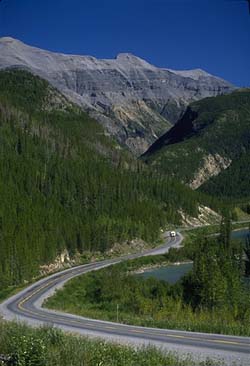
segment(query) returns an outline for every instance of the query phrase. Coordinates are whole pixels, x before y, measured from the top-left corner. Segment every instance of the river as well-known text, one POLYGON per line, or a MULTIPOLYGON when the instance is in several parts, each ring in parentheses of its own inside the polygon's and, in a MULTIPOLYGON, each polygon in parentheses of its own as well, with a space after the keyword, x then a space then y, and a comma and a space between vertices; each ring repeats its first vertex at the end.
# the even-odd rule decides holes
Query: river
POLYGON ((232 238, 235 239, 241 239, 245 240, 247 236, 249 233, 249 229, 244 229, 240 230, 234 231, 232 233, 232 238))
POLYGON ((192 269, 193 264, 191 263, 182 263, 178 265, 168 265, 158 268, 151 269, 139 274, 136 275, 141 277, 146 278, 152 277, 169 282, 170 284, 174 284, 175 283, 182 277, 192 269))

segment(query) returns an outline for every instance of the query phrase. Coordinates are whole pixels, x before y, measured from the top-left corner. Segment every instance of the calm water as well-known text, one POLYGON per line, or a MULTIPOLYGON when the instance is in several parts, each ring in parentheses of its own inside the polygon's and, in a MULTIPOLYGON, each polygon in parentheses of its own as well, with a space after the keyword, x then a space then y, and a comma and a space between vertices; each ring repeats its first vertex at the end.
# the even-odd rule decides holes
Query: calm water
POLYGON ((137 275, 146 278, 153 277, 162 280, 166 281, 172 284, 176 283, 177 281, 192 269, 193 264, 191 263, 184 263, 186 264, 174 265, 170 265, 159 268, 146 271, 143 273, 137 275))
POLYGON ((235 239, 245 239, 248 233, 249 233, 249 229, 243 229, 245 230, 241 230, 232 232, 232 238, 235 239))

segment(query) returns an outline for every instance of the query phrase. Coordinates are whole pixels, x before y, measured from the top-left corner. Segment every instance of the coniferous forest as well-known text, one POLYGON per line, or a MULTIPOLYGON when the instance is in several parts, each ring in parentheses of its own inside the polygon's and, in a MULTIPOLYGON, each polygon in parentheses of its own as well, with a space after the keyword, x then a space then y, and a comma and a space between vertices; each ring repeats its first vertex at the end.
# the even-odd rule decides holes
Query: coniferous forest
POLYGON ((0 287, 19 284, 38 274, 39 265, 52 262, 63 249, 67 248, 71 255, 88 251, 105 251, 115 243, 136 238, 140 238, 151 243, 158 239, 160 228, 169 223, 179 224, 180 220, 180 210, 192 216, 196 215, 199 200, 207 202, 207 198, 199 195, 180 183, 151 171, 140 162, 135 161, 127 152, 121 151, 112 139, 106 136, 101 126, 65 98, 45 81, 25 71, 15 70, 7 70, 0 72, 0 207, 0 287))

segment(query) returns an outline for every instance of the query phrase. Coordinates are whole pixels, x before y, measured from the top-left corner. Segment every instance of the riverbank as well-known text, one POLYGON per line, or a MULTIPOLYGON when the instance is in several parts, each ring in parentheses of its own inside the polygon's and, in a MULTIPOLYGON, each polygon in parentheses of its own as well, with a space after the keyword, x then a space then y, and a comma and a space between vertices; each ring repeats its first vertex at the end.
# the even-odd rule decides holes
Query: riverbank
POLYGON ((164 281, 170 284, 170 285, 174 285, 178 283, 180 281, 185 280, 186 276, 192 271, 193 266, 193 262, 190 261, 188 262, 171 264, 159 266, 158 268, 147 270, 140 273, 134 275, 145 280, 150 278, 159 280, 160 281, 164 281))
POLYGON ((164 267, 171 266, 178 266, 187 264, 191 264, 194 262, 190 261, 184 261, 172 263, 168 261, 169 262, 164 262, 156 264, 148 265, 142 267, 136 270, 129 273, 133 275, 142 274, 149 271, 157 269, 164 267))

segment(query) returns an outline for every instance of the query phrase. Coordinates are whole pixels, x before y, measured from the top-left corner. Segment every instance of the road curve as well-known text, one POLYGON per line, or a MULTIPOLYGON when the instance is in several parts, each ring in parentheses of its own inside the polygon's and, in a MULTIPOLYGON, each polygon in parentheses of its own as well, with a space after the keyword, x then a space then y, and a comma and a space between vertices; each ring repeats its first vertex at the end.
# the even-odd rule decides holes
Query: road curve
POLYGON ((195 359, 203 360, 209 357, 213 359, 223 360, 227 365, 250 366, 250 337, 243 337, 229 336, 162 329, 132 326, 109 322, 90 319, 78 316, 50 310, 42 308, 42 303, 67 281, 82 274, 118 263, 125 260, 146 256, 166 253, 172 247, 176 247, 180 246, 183 239, 182 235, 178 233, 177 238, 165 238, 166 242, 163 246, 153 249, 143 253, 130 255, 115 259, 105 260, 100 262, 83 265, 60 272, 41 280, 0 304, 0 314, 7 320, 24 321, 30 325, 34 326, 48 324, 76 333, 91 336, 99 337, 128 344, 143 345, 151 344, 161 348, 177 352, 183 354, 191 354, 195 359))

